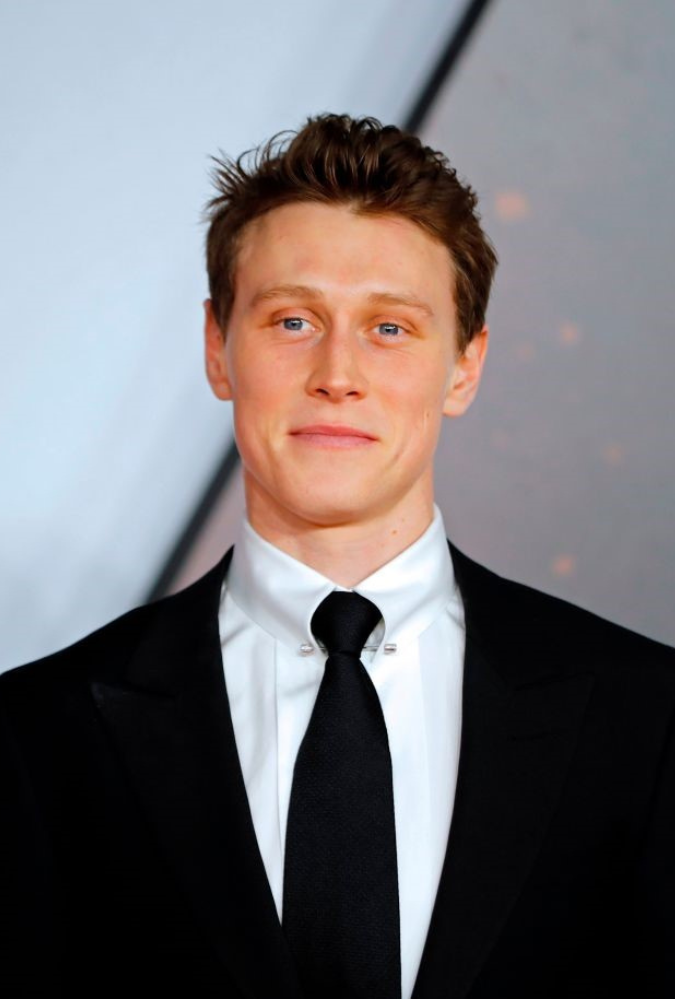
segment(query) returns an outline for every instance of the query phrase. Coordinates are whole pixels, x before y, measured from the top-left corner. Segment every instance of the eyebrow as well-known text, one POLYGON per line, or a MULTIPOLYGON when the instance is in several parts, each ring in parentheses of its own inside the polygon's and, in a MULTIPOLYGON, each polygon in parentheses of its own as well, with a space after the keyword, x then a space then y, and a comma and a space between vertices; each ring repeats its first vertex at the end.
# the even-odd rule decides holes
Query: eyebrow
MULTIPOLYGON (((251 306, 254 307, 262 303, 280 298, 299 297, 321 301, 325 299, 324 293, 319 289, 311 286, 299 284, 280 284, 261 290, 254 295, 251 301, 251 306)), ((411 293, 399 293, 383 291, 372 291, 367 296, 367 301, 373 305, 405 306, 417 310, 430 318, 434 316, 433 310, 424 300, 411 293)))

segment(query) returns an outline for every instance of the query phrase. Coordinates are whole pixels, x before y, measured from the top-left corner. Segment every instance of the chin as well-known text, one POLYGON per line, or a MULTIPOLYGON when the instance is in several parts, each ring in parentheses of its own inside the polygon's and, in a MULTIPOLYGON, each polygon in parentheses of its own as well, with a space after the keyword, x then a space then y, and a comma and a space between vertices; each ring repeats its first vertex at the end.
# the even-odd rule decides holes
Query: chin
POLYGON ((296 515, 302 519, 323 526, 336 526, 362 520, 367 519, 372 506, 372 493, 367 496, 351 494, 343 496, 336 495, 334 490, 329 492, 325 495, 311 495, 309 486, 307 492, 301 497, 297 497, 297 501, 289 504, 288 508, 293 510, 296 515))

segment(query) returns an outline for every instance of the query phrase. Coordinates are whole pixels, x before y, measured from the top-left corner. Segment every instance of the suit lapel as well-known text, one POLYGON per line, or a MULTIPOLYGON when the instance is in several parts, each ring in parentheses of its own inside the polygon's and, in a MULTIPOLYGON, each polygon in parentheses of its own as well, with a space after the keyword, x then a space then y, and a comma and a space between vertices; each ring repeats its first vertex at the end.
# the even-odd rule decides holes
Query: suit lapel
POLYGON ((447 851, 425 948, 412 999, 430 999, 440 992, 461 999, 467 995, 512 909, 534 862, 561 791, 593 680, 587 673, 566 675, 544 669, 533 675, 530 657, 536 625, 531 626, 529 646, 525 631, 516 642, 499 622, 498 594, 486 592, 499 579, 476 566, 450 546, 465 607, 467 629, 464 674, 462 733, 457 791, 447 851), (520 667, 509 662, 508 681, 499 665, 508 656, 520 663, 521 683, 516 679, 520 667), (491 614, 492 636, 482 613, 491 614))
POLYGON ((118 747, 159 843, 205 931, 244 996, 261 998, 273 995, 290 999, 300 994, 258 847, 236 747, 222 665, 217 618, 221 584, 230 559, 231 551, 219 566, 188 590, 157 605, 154 623, 131 663, 124 683, 93 683, 94 699, 118 747))

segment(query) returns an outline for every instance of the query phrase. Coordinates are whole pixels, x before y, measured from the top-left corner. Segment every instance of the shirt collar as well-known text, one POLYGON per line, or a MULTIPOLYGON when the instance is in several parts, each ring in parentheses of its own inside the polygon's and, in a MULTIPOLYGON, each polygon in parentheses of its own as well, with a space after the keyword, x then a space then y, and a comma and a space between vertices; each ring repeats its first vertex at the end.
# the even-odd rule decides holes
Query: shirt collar
MULTIPOLYGON (((261 537, 246 519, 242 523, 226 582, 227 591, 239 608, 258 625, 291 650, 296 651, 303 645, 316 644, 309 625, 313 614, 323 599, 335 589, 344 589, 325 576, 287 554, 261 537)), ((353 588, 376 604, 382 613, 384 629, 380 626, 374 633, 379 641, 399 646, 417 638, 450 603, 459 603, 459 597, 440 510, 435 505, 433 521, 419 539, 353 588)))

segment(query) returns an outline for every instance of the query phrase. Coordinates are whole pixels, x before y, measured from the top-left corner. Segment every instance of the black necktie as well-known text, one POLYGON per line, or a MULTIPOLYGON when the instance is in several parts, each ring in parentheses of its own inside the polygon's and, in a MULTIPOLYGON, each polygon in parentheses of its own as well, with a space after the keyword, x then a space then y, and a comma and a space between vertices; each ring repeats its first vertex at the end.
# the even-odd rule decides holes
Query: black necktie
POLYGON ((328 651, 325 672, 294 769, 286 836, 282 922, 308 999, 401 999, 399 910, 392 774, 386 727, 378 695, 360 659, 364 643, 382 615, 374 604, 356 593, 334 591, 320 604, 311 621, 312 632, 328 651))

